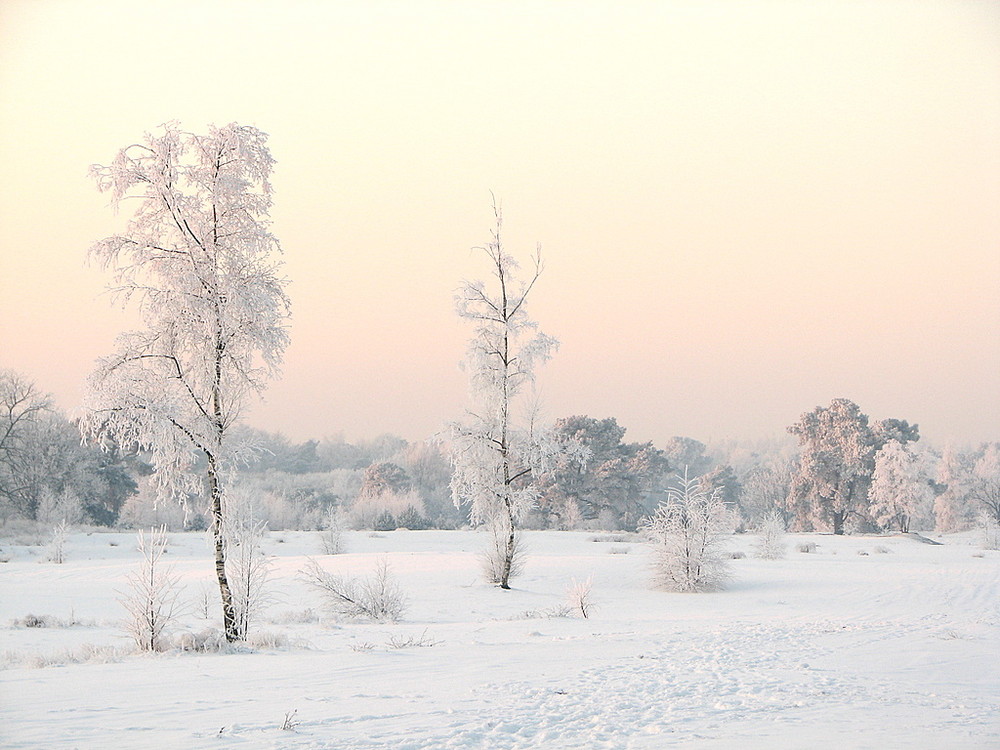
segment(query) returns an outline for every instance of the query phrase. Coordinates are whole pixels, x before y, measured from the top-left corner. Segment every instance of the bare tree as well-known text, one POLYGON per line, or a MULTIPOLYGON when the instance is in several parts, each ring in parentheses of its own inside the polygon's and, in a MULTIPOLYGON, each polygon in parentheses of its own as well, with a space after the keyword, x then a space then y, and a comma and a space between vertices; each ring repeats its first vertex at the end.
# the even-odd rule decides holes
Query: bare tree
POLYGON ((179 577, 175 575, 171 567, 163 564, 162 557, 166 550, 167 540, 165 528, 151 529, 148 535, 141 530, 138 534, 138 548, 142 557, 139 570, 127 576, 130 589, 119 598, 129 615, 125 628, 141 651, 160 651, 166 644, 166 632, 178 614, 179 577))
POLYGON ((122 148, 110 165, 91 167, 100 190, 109 192, 116 207, 127 198, 138 203, 125 232, 95 243, 90 255, 116 274, 112 290, 122 302, 137 301, 145 329, 120 335, 115 353, 100 360, 90 382, 83 427, 88 435, 109 434, 117 444, 149 450, 161 491, 181 498, 190 493, 207 495, 215 548, 215 569, 222 601, 226 639, 238 640, 237 617, 226 572, 223 527, 225 486, 241 447, 231 434, 248 402, 275 375, 287 343, 288 301, 276 256, 281 247, 269 230, 271 154, 266 145, 267 135, 256 128, 232 124, 199 135, 182 131, 175 123, 167 123, 160 135, 147 134, 142 143, 122 148))
POLYGON ((994 522, 1000 522, 1000 443, 988 443, 983 447, 981 456, 975 463, 972 474, 972 483, 970 495, 980 506, 981 512, 992 518, 994 522))
POLYGON ((33 382, 10 370, 0 370, 0 504, 17 514, 30 518, 35 516, 39 496, 36 475, 33 466, 36 458, 33 454, 32 437, 36 431, 39 423, 51 409, 51 400, 49 396, 40 392, 33 382))
POLYGON ((533 258, 533 269, 524 280, 518 277, 518 262, 502 248, 502 211, 494 199, 495 224, 489 244, 477 249, 487 256, 493 279, 489 287, 484 281, 465 282, 456 295, 457 314, 475 326, 465 361, 475 406, 469 410, 466 421, 452 426, 453 496, 456 504, 470 503, 472 523, 489 523, 498 543, 499 564, 490 566, 492 581, 507 590, 514 567, 518 523, 539 496, 535 475, 555 449, 555 442, 542 440, 531 426, 519 427, 514 413, 517 397, 534 378, 536 367, 550 357, 559 342, 537 331, 537 324, 527 316, 526 302, 542 271, 539 247, 533 258))

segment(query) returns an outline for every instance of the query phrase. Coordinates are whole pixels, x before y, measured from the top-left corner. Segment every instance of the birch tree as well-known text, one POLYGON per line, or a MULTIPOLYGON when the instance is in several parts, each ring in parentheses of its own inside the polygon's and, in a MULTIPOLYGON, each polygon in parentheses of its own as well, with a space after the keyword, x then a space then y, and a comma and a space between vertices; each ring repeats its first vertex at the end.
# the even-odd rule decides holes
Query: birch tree
POLYGON ((277 259, 281 245, 269 229, 268 212, 272 202, 270 176, 274 162, 266 143, 268 136, 257 128, 232 124, 199 135, 182 131, 176 123, 167 123, 160 134, 146 134, 143 141, 120 150, 108 166, 95 165, 90 169, 100 191, 109 193, 115 209, 128 200, 137 204, 124 232, 99 241, 89 251, 92 258, 115 273, 111 291, 123 303, 136 303, 145 327, 119 336, 114 353, 100 360, 89 382, 84 429, 90 435, 108 434, 119 444, 150 452, 160 492, 179 498, 191 493, 207 496, 215 551, 215 570, 221 595, 226 639, 238 640, 237 614, 226 573, 226 548, 223 536, 226 482, 240 451, 232 433, 249 401, 276 374, 287 342, 288 301, 277 259))
POLYGON ((536 476, 554 450, 554 441, 544 439, 533 428, 530 420, 524 425, 516 418, 515 409, 526 386, 534 382, 536 367, 551 357, 559 342, 537 330, 537 324, 528 315, 525 304, 542 271, 540 248, 536 249, 530 271, 521 277, 519 264, 502 246, 502 210, 494 200, 495 223, 488 245, 474 249, 487 256, 492 279, 485 281, 465 282, 456 295, 457 314, 474 326, 464 363, 469 376, 473 404, 463 422, 452 426, 453 498, 457 505, 468 503, 473 524, 489 524, 494 536, 487 555, 487 575, 503 589, 509 589, 509 579, 516 570, 517 526, 539 497, 536 476))
POLYGON ((883 529, 896 529, 901 532, 909 532, 912 520, 930 517, 934 498, 933 492, 919 457, 904 444, 892 438, 875 454, 873 478, 869 491, 870 511, 873 521, 883 529))

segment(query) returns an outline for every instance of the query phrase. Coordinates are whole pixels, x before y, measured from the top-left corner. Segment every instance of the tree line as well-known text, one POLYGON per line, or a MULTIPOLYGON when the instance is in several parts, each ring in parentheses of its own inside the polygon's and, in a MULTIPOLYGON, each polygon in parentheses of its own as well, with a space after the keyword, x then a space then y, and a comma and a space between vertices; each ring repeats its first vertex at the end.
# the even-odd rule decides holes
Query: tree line
MULTIPOLYGON (((779 439, 761 443, 722 442, 711 446, 689 437, 674 437, 662 446, 626 440, 626 430, 615 418, 567 417, 555 420, 551 432, 556 443, 583 446, 589 458, 580 463, 563 451, 539 476, 540 494, 522 522, 527 529, 634 530, 665 495, 669 479, 686 468, 708 492, 718 488, 728 506, 736 510, 739 530, 755 529, 772 511, 778 511, 791 531, 957 531, 973 527, 983 512, 1000 521, 1000 443, 985 443, 969 449, 917 449, 916 429, 901 422, 872 423, 856 404, 840 399, 807 413, 792 428, 809 443, 803 446, 779 439)), ((451 492, 452 466, 445 441, 408 441, 391 433, 353 443, 340 436, 294 442, 279 434, 243 427, 238 434, 257 449, 237 481, 255 496, 258 516, 273 529, 322 529, 332 510, 342 513, 345 526, 370 530, 457 528, 470 523, 467 506, 456 507, 451 492)), ((9 370, 0 372, 0 515, 4 518, 131 528, 165 525, 176 530, 207 528, 206 508, 197 494, 186 498, 192 510, 185 519, 182 505, 158 501, 152 468, 142 454, 123 450, 109 441, 98 444, 82 442, 78 422, 68 419, 30 379, 9 370)))

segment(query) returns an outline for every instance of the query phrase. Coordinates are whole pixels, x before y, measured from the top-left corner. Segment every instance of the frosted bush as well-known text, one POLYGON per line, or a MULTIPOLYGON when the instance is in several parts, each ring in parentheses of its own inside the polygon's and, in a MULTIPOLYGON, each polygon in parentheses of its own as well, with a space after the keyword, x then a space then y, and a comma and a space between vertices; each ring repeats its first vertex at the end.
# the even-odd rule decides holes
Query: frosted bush
POLYGON ((344 552, 344 541, 343 537, 344 525, 344 520, 338 508, 334 507, 330 507, 325 515, 324 522, 324 528, 320 534, 320 545, 322 553, 326 555, 335 555, 344 552))
POLYGON ((773 512, 764 517, 757 530, 757 538, 755 544, 755 556, 761 559, 770 560, 779 559, 785 557, 785 525, 782 517, 778 512, 773 512))
POLYGON ((391 531, 397 527, 396 519, 411 508, 420 516, 424 516, 424 503, 416 490, 396 491, 388 490, 376 493, 359 495, 351 507, 349 513, 350 525, 356 529, 371 529, 383 531, 391 531))
POLYGON ((68 537, 68 526, 64 519, 54 526, 48 547, 47 556, 48 561, 57 564, 64 564, 66 557, 66 549, 68 537))
POLYGON ((986 513, 982 513, 979 518, 978 525, 981 547, 986 550, 1000 550, 1000 521, 986 513))
POLYGON ((685 476, 677 476, 677 485, 667 489, 667 498, 644 524, 644 528, 651 539, 653 548, 654 585, 670 591, 688 592, 714 591, 723 588, 731 575, 724 548, 733 528, 734 518, 722 500, 720 489, 716 488, 710 492, 703 489, 697 479, 689 479, 685 470, 685 476))
POLYGON ((373 574, 366 578, 333 574, 326 571, 314 560, 309 560, 301 575, 308 583, 322 592, 330 608, 336 613, 347 617, 396 622, 402 618, 407 605, 407 598, 391 572, 386 559, 380 559, 373 574))
POLYGON ((583 581, 574 580, 567 592, 567 599, 570 607, 585 619, 589 618, 595 607, 592 597, 592 589, 593 587, 592 578, 588 578, 583 581))

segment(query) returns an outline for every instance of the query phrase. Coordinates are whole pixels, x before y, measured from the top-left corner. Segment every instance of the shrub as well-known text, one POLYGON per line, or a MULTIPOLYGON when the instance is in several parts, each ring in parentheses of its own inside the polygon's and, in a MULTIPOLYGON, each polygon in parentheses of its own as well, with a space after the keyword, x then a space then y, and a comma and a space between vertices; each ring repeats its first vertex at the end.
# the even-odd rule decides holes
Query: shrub
POLYGON ((676 486, 668 488, 666 501, 662 502, 651 517, 645 522, 644 527, 652 542, 654 559, 654 585, 667 590, 685 592, 702 592, 722 589, 730 577, 730 568, 723 549, 735 523, 732 515, 721 498, 720 488, 703 489, 697 479, 689 479, 686 471, 683 477, 678 476, 676 486))
POLYGON ((331 574, 323 569, 315 560, 309 560, 301 573, 307 583, 320 590, 333 611, 347 617, 396 622, 401 619, 407 604, 406 596, 392 575, 386 560, 382 558, 378 562, 374 574, 367 578, 331 574))
POLYGON ((755 545, 755 556, 761 559, 770 560, 779 559, 785 557, 785 545, 784 541, 785 531, 785 524, 781 514, 775 511, 767 515, 761 522, 757 530, 757 537, 755 545))
POLYGON ((582 581, 578 581, 574 579, 572 585, 567 592, 567 599, 570 607, 581 615, 585 619, 589 618, 590 613, 595 609, 595 605, 592 599, 592 577, 582 581))
POLYGON ((396 527, 412 530, 423 530, 431 527, 428 522, 413 505, 409 505, 396 519, 396 527))
POLYGON ((64 519, 54 526, 48 547, 47 560, 56 564, 64 564, 66 557, 66 549, 68 537, 68 526, 64 519))
POLYGON ((267 525, 256 518, 252 500, 247 490, 236 490, 229 495, 230 504, 223 526, 223 539, 226 546, 226 568, 235 614, 235 629, 239 640, 245 641, 259 618, 261 611, 270 602, 265 588, 270 574, 270 563, 263 553, 261 544, 267 525))
POLYGON ((343 519, 339 510, 335 507, 331 506, 327 511, 324 522, 325 527, 320 534, 320 544, 322 553, 326 555, 334 555, 342 553, 344 549, 343 531, 344 527, 343 519))

